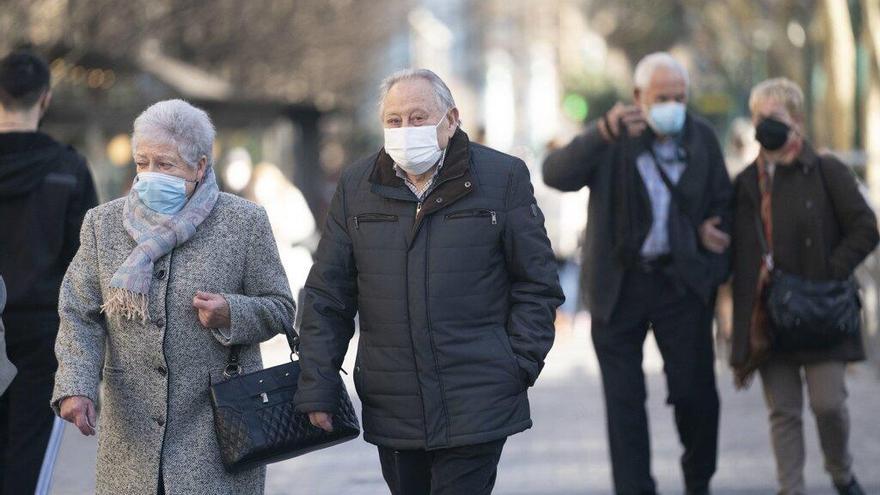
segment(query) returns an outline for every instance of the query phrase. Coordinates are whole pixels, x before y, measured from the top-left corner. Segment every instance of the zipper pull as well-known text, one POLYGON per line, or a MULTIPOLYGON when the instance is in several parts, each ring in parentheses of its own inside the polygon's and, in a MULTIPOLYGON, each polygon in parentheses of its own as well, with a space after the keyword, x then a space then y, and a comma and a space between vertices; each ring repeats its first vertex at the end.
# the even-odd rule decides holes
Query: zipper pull
POLYGON ((359 223, 358 216, 355 216, 354 219, 355 228, 359 230, 359 223))
POLYGON ((490 211, 491 217, 491 221, 492 225, 497 225, 497 220, 496 211, 492 210, 490 211))
POLYGON ((416 217, 419 214, 422 207, 422 202, 418 202, 417 204, 416 211, 416 217))

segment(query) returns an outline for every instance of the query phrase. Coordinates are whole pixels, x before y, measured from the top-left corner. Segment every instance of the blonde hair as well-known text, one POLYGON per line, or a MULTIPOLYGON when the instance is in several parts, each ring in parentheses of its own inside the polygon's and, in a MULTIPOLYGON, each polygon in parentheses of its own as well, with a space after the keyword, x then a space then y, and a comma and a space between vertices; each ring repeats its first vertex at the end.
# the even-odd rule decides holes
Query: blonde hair
POLYGON ((752 89, 749 100, 749 110, 754 117, 757 113, 757 108, 760 103, 764 101, 771 100, 783 104, 794 119, 802 120, 804 116, 804 94, 800 87, 793 81, 783 77, 765 80, 758 84, 752 89))

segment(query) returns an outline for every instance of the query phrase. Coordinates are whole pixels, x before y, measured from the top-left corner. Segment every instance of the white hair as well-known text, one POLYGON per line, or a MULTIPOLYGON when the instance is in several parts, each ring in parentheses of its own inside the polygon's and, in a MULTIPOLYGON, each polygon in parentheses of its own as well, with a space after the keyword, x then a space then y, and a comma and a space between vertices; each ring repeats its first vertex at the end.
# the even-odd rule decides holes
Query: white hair
POLYGON ((383 80, 380 86, 380 95, 378 104, 381 111, 386 97, 391 88, 398 83, 405 80, 422 79, 428 81, 431 85, 438 103, 438 108, 442 111, 448 111, 456 106, 451 91, 442 79, 432 71, 427 69, 405 69, 396 72, 390 75, 383 80))
POLYGON ((634 84, 636 88, 642 90, 648 87, 656 70, 663 68, 672 70, 676 72, 683 78, 686 87, 689 87, 689 76, 684 66, 667 52, 656 52, 646 56, 640 60, 636 66, 634 74, 634 84))
POLYGON ((147 138, 170 142, 175 145, 181 158, 191 167, 196 167, 202 156, 206 157, 208 166, 212 164, 213 144, 215 136, 215 129, 208 114, 203 110, 196 107, 181 99, 173 99, 158 102, 152 105, 142 112, 134 121, 132 136, 132 150, 136 152, 138 139, 147 138))

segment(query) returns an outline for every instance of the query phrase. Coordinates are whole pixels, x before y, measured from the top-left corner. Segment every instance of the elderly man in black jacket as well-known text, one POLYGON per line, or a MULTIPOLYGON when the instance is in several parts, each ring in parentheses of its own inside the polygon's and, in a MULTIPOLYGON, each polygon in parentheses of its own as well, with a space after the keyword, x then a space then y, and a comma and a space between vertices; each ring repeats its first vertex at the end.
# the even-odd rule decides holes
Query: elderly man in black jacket
POLYGON ((617 494, 655 494, 655 484, 650 472, 650 447, 645 403, 646 389, 642 366, 642 348, 648 329, 652 329, 663 358, 668 385, 668 402, 674 406, 676 425, 685 451, 681 460, 687 493, 707 493, 716 464, 719 402, 715 385, 711 317, 716 288, 727 276, 732 189, 716 136, 705 122, 686 112, 688 76, 683 67, 667 53, 655 53, 642 60, 635 70, 635 106, 626 107, 620 104, 565 147, 550 154, 544 164, 544 180, 549 186, 571 192, 587 186, 591 191, 583 263, 586 303, 593 317, 592 335, 603 378, 614 483, 617 494))
POLYGON ((363 404, 364 440, 377 445, 384 476, 394 495, 490 494, 505 438, 532 426, 526 390, 535 383, 554 338, 554 313, 562 299, 554 259, 526 167, 522 160, 470 142, 459 126, 459 114, 449 90, 440 78, 428 70, 406 70, 391 75, 383 84, 381 113, 385 134, 384 149, 350 166, 341 178, 330 209, 315 262, 305 287, 301 352, 302 373, 296 400, 297 410, 309 413, 313 424, 331 430, 338 372, 354 330, 354 316, 360 314, 360 339, 353 379, 363 404))

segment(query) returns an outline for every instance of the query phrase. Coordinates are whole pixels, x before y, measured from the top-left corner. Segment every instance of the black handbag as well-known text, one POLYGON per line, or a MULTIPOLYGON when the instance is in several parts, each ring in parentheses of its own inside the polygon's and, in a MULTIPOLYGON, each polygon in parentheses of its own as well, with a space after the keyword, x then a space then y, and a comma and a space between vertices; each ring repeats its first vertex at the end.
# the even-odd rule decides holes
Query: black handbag
POLYGON ((240 346, 233 346, 230 350, 227 364, 224 370, 225 381, 211 384, 210 388, 216 434, 226 472, 234 473, 326 448, 357 438, 360 433, 359 423, 351 401, 344 385, 340 379, 337 397, 338 405, 333 414, 333 432, 327 432, 311 424, 308 415, 296 411, 293 401, 300 372, 298 357, 299 337, 293 329, 286 335, 291 349, 291 362, 243 375, 239 361, 240 346))
MULTIPOLYGON (((763 223, 758 212, 755 223, 765 263, 770 271, 770 282, 764 293, 764 300, 772 328, 770 333, 773 347, 777 351, 789 352, 803 350, 827 349, 860 334, 861 318, 861 303, 858 284, 853 276, 843 280, 808 280, 802 277, 782 271, 774 266, 772 253, 763 229, 763 223)), ((824 177, 819 163, 819 173, 824 185, 824 177)))

